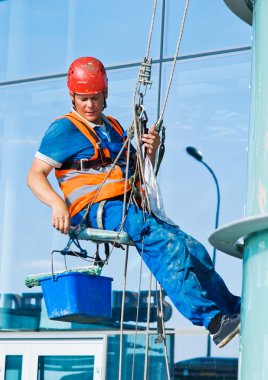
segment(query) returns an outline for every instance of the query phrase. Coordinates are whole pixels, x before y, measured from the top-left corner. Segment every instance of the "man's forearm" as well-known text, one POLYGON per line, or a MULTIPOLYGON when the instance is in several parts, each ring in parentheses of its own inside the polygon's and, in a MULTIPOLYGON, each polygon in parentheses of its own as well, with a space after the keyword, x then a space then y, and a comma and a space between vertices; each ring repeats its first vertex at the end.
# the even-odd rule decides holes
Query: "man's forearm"
POLYGON ((36 172, 32 173, 29 173, 27 180, 27 183, 30 188, 36 197, 41 201, 47 205, 51 207, 52 207, 56 204, 65 203, 63 199, 55 191, 52 187, 47 178, 45 174, 40 172, 36 172))

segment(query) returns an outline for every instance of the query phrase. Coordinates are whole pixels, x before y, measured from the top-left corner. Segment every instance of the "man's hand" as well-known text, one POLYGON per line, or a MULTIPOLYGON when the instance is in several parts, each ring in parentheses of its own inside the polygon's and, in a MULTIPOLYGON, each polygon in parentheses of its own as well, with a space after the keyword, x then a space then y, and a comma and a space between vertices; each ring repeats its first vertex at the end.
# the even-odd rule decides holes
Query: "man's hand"
POLYGON ((28 185, 31 189, 37 198, 44 203, 52 208, 52 224, 56 229, 67 235, 70 224, 70 217, 68 209, 66 204, 59 194, 55 192, 47 178, 49 174, 53 169, 53 167, 45 162, 37 158, 36 157, 30 169, 27 180, 28 185))
POLYGON ((160 137, 158 133, 158 132, 155 131, 155 125, 154 125, 149 129, 148 133, 143 135, 142 138, 143 143, 147 150, 147 154, 154 167, 156 152, 160 144, 160 137))
POLYGON ((55 228, 62 233, 67 234, 70 226, 70 217, 68 209, 65 203, 61 203, 63 204, 52 205, 52 224, 54 228, 55 228))

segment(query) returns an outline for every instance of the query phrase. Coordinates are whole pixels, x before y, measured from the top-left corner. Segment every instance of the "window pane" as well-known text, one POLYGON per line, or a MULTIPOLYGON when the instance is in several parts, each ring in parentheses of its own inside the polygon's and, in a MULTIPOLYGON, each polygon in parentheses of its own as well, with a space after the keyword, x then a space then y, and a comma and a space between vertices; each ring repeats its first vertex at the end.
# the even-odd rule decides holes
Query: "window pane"
MULTIPOLYGON (((182 38, 180 50, 180 54, 187 54, 195 52, 199 53, 204 51, 219 50, 238 46, 251 45, 252 27, 234 15, 226 5, 223 0, 218 1, 204 0, 191 0, 189 5, 182 38)), ((165 2, 167 5, 165 25, 164 56, 172 56, 174 55, 178 39, 185 1, 169 0, 165 2)))
POLYGON ((198 357, 177 362, 175 365, 174 374, 176 379, 191 380, 207 380, 211 379, 220 380, 237 380, 238 372, 238 358, 234 358, 206 357, 198 357))
MULTIPOLYGON (((233 220, 239 219, 243 213, 245 201, 247 150, 249 112, 250 53, 245 53, 236 55, 197 60, 178 62, 175 73, 164 118, 164 124, 167 128, 166 133, 166 151, 158 176, 163 195, 166 212, 185 231, 203 243, 212 255, 212 248, 206 238, 213 232, 215 220, 216 204, 216 191, 212 176, 204 166, 187 154, 185 149, 188 145, 195 147, 203 153, 204 161, 211 166, 219 181, 221 194, 220 226, 226 224, 233 220)), ((241 294, 241 261, 217 251, 216 270, 221 274, 232 293, 237 295, 241 294)), ((189 322, 174 308, 172 318, 167 322, 167 327, 190 326, 189 322)), ((165 65, 163 74, 164 80, 164 91, 168 81, 171 65, 165 65)), ((238 350, 237 345, 231 344, 228 348, 228 354, 237 356, 238 350)), ((205 346, 194 344, 196 355, 202 355, 205 351, 205 346)), ((218 355, 217 347, 212 343, 213 354, 218 355)), ((183 352, 178 352, 180 358, 183 352)), ((176 347, 180 347, 176 340, 176 347)))
MULTIPOLYGON (((115 1, 103 0, 94 1, 82 0, 65 0, 38 2, 30 0, 16 1, 8 0, 0 3, 0 54, 1 58, 0 65, 0 81, 10 80, 41 75, 64 73, 71 62, 79 56, 95 56, 103 60, 105 65, 111 65, 126 62, 143 60, 146 50, 150 26, 152 9, 152 2, 141 0, 130 1, 120 0, 115 1)), ((159 37, 161 8, 160 6, 156 16, 156 21, 151 48, 152 56, 157 54, 159 50, 159 37)))
POLYGON ((20 355, 8 355, 6 356, 5 371, 5 380, 21 380, 22 370, 22 365, 23 357, 20 355))
POLYGON ((38 375, 37 380, 89 380, 93 380, 94 372, 94 356, 40 356, 38 360, 38 375))
MULTIPOLYGON (((124 335, 123 338, 122 363, 122 379, 144 379, 144 373, 147 368, 147 375, 146 379, 151 380, 168 380, 165 358, 165 355, 163 342, 158 341, 158 335, 149 335, 148 355, 146 361, 146 351, 147 337, 145 333, 144 335, 138 334, 136 339, 134 333, 133 335, 124 335)), ((108 340, 107 374, 107 380, 113 380, 118 378, 119 368, 120 336, 110 336, 108 340)), ((173 372, 173 365, 174 359, 173 355, 174 343, 174 339, 173 335, 167 335, 166 337, 167 353, 171 375, 173 372)))

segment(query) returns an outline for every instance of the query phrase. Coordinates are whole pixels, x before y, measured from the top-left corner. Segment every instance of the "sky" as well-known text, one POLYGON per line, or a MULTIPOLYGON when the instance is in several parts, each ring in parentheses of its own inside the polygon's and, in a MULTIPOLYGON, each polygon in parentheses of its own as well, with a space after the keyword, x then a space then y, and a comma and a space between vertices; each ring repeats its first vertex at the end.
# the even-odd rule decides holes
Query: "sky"
MULTIPOLYGON (((220 225, 243 218, 246 195, 246 184, 251 62, 251 51, 232 54, 221 54, 200 58, 180 60, 177 64, 163 123, 167 126, 166 153, 159 175, 159 180, 167 213, 181 228, 201 241, 211 254, 212 249, 207 240, 214 228, 216 204, 216 191, 211 175, 202 165, 186 154, 186 146, 194 146, 202 151, 205 160, 213 169, 219 181, 221 193, 220 225)), ((0 84, 9 81, 65 73, 72 60, 85 55, 98 56, 108 68, 114 65, 142 61, 146 51, 153 1, 64 0, 40 2, 32 0, 7 0, 0 3, 0 84)), ((9 162, 9 166, 0 166, 0 188, 5 200, 2 210, 0 288, 2 292, 17 292, 28 291, 22 285, 24 276, 29 273, 47 271, 50 264, 49 254, 52 249, 62 248, 67 240, 50 227, 50 210, 35 199, 26 186, 26 176, 35 152, 46 129, 55 118, 69 111, 70 105, 65 78, 56 79, 2 86, 0 96, 1 123, 0 132, 2 163, 9 162)), ((250 46, 252 29, 229 11, 223 0, 192 0, 190 3, 180 52, 180 56, 250 46)), ((117 117, 126 129, 132 122, 132 94, 137 76, 138 67, 116 71, 109 70, 109 93, 107 114, 117 117)), ((176 46, 184 2, 169 0, 165 18, 164 57, 173 57, 176 46)), ((237 294, 241 292, 242 274, 241 261, 221 253, 217 253, 216 268, 226 281, 231 291, 237 294)), ((176 360, 205 355, 205 337, 188 337, 179 339, 176 349, 176 360), (198 340, 201 344, 192 344, 198 340)), ((123 252, 118 250, 113 253, 109 266, 104 269, 106 275, 114 278, 113 289, 122 289, 123 252)), ((152 124, 156 121, 158 66, 154 64, 152 75, 153 85, 146 95, 145 106, 152 124)), ((161 2, 158 4, 150 56, 156 60, 159 55, 161 2)), ((132 252, 129 267, 128 289, 137 290, 137 277, 139 273, 139 256, 132 252)), ((168 322, 167 327, 183 328, 192 326, 174 309, 172 320, 168 322)), ((221 352, 213 347, 213 355, 237 356, 238 344, 237 340, 221 352)), ((163 66, 163 82, 161 95, 163 101, 171 67, 169 63, 163 66)), ((148 272, 143 272, 142 285, 146 290, 148 284, 148 272)), ((55 180, 51 177, 52 183, 56 186, 55 180)))

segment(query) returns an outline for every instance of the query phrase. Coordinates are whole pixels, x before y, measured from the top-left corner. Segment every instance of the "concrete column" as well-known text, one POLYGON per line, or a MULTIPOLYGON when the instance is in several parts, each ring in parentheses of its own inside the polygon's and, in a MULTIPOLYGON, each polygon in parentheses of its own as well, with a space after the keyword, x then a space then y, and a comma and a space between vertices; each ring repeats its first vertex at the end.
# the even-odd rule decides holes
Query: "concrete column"
MULTIPOLYGON (((250 236, 246 239, 243 257, 243 280, 242 303, 242 324, 239 369, 239 380, 268 380, 268 374, 268 258, 268 229, 250 236)), ((268 0, 255 0, 253 18, 253 46, 252 79, 248 160, 248 174, 246 216, 261 215, 268 214, 268 24, 267 20, 268 0)))

